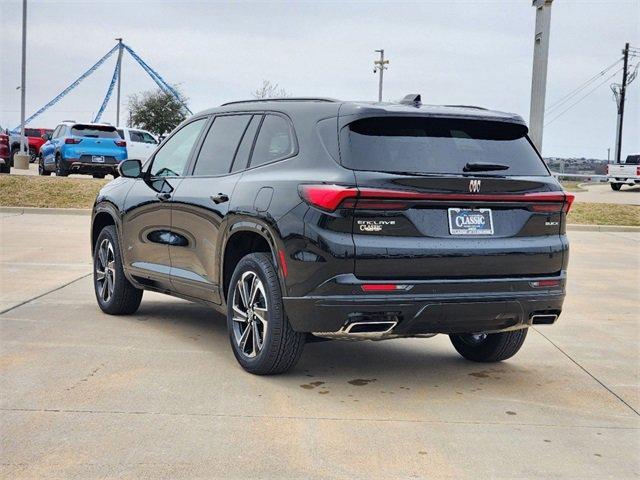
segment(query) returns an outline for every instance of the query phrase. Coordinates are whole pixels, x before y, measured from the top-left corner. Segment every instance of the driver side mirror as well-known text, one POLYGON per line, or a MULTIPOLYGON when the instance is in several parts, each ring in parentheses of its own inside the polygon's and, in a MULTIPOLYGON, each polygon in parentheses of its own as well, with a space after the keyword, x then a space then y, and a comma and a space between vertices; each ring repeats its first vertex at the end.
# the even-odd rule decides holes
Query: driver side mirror
POLYGON ((142 168, 142 164, 140 160, 134 159, 128 159, 121 162, 118 166, 118 172, 122 177, 129 178, 138 178, 141 176, 142 168))

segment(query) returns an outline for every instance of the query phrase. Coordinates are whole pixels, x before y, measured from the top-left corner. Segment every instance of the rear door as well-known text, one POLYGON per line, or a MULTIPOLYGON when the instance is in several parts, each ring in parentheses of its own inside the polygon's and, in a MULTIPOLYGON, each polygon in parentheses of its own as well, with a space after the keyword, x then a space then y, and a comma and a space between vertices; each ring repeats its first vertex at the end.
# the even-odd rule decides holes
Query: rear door
POLYGON ((169 246, 173 289, 184 295, 219 304, 221 300, 219 292, 220 252, 219 243, 222 222, 229 210, 234 189, 247 163, 261 116, 248 114, 217 115, 209 126, 197 152, 191 174, 185 177, 173 196, 172 231, 178 241, 169 246))
POLYGON ((467 278, 554 275, 562 271, 565 242, 562 233, 564 195, 526 136, 526 127, 518 124, 491 121, 419 117, 389 117, 362 118, 342 128, 340 136, 342 165, 354 170, 360 193, 353 212, 353 236, 356 250, 355 273, 360 278, 467 278))

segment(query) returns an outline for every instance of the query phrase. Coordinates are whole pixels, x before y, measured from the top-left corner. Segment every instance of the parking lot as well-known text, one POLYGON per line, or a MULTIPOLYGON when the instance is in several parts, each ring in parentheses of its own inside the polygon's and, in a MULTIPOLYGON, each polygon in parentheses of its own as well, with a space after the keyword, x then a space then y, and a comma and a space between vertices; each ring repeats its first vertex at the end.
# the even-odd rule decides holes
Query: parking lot
POLYGON ((93 298, 88 240, 89 216, 1 213, 0 281, 0 380, 2 384, 0 470, 2 478, 274 478, 346 478, 635 478, 639 475, 640 419, 638 299, 640 295, 638 233, 570 232, 572 247, 568 296, 559 324, 532 329, 521 352, 508 362, 490 365, 472 364, 461 359, 445 337, 374 342, 326 342, 307 345, 301 361, 291 374, 275 377, 253 377, 239 368, 229 347, 223 318, 201 306, 147 292, 138 314, 126 318, 102 315, 93 298))

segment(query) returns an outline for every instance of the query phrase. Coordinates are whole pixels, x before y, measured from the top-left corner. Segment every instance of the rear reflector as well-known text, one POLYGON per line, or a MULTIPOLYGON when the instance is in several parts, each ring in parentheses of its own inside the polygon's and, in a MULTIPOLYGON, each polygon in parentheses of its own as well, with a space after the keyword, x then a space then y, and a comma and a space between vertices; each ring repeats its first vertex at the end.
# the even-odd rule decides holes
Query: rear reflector
POLYGON ((365 292, 378 292, 399 291, 403 291, 410 290, 414 285, 398 284, 383 284, 362 284, 361 289, 365 292))
POLYGON ((286 261, 286 257, 285 253, 281 248, 278 253, 279 253, 279 257, 282 273, 285 279, 288 275, 288 269, 286 261))
POLYGON ((559 287, 560 285, 560 281, 558 280, 538 280, 540 281, 536 281, 530 282, 530 285, 534 288, 546 288, 559 287))
POLYGON ((546 212, 553 212, 562 210, 568 213, 575 196, 566 192, 545 192, 514 194, 483 194, 461 193, 428 193, 408 191, 367 188, 358 188, 350 186, 330 185, 312 185, 304 184, 299 186, 299 193, 302 199, 309 204, 324 211, 333 212, 339 207, 375 210, 400 210, 408 208, 416 201, 477 202, 531 203, 533 211, 546 212))

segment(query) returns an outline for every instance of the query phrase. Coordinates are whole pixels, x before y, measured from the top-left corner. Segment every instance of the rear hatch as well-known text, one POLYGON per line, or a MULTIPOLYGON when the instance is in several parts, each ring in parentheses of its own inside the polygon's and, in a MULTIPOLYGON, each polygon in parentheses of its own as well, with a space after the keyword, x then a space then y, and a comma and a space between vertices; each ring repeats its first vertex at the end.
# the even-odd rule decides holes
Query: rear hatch
POLYGON ((563 267, 566 244, 563 233, 563 223, 570 201, 553 178, 528 139, 526 126, 518 123, 469 119, 385 116, 359 119, 345 126, 340 133, 341 161, 344 167, 354 170, 358 191, 357 198, 351 201, 355 250, 355 275, 364 279, 410 279, 544 276, 559 274, 563 267))
POLYGON ((126 151, 126 142, 122 140, 113 126, 107 125, 75 124, 71 129, 71 139, 66 143, 75 142, 74 152, 77 157, 87 156, 89 161, 95 156, 113 157, 126 151))

